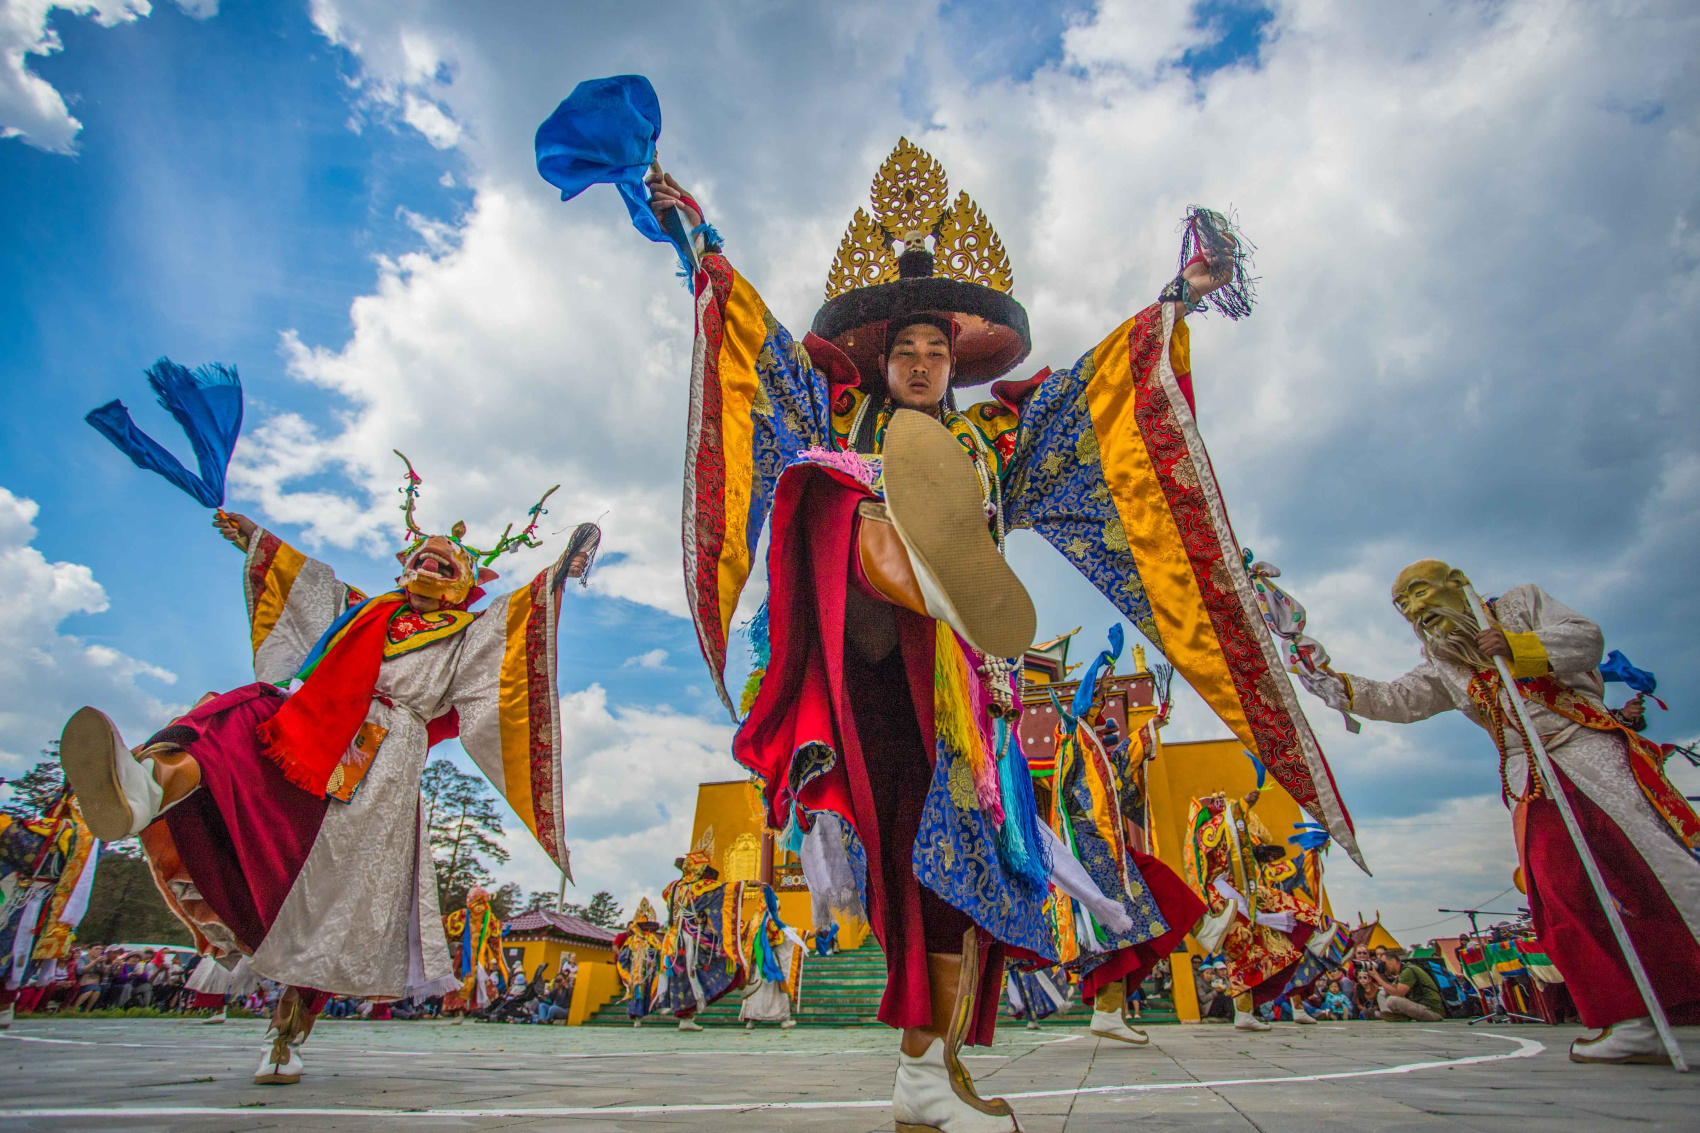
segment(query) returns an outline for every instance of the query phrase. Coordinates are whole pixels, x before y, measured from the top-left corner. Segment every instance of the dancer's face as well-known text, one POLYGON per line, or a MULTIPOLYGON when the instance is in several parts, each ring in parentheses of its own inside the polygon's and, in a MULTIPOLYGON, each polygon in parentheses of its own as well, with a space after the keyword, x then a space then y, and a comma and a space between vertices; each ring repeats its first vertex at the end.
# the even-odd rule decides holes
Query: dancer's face
POLYGON ((951 369, 950 342, 942 330, 929 324, 916 324, 901 329, 897 334, 887 361, 886 374, 890 398, 901 407, 935 414, 945 396, 949 384, 951 369))

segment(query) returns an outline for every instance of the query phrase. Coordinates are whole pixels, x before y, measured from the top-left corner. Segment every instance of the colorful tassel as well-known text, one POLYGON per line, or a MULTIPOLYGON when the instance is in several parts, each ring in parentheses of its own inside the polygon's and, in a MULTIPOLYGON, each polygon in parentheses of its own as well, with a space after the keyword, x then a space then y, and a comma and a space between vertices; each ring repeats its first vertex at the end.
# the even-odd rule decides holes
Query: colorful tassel
POLYGON ((935 728, 938 740, 959 757, 967 760, 975 786, 976 801, 995 825, 1001 826, 1004 820, 996 761, 979 721, 984 718, 984 694, 977 675, 970 671, 964 646, 950 627, 942 622, 937 624, 935 659, 935 728))
POLYGON ((1003 800, 1005 821, 998 831, 997 841, 1000 859, 1008 870, 1036 893, 1043 893, 1048 883, 1051 863, 1037 828, 1037 803, 1032 790, 1030 770, 1020 744, 1018 731, 999 719, 997 726, 1000 741, 999 780, 1003 800))
POLYGON ((1248 275, 1251 264, 1250 254, 1255 248, 1238 230, 1233 217, 1199 206, 1191 206, 1183 223, 1184 235, 1178 266, 1182 271, 1195 256, 1203 255, 1217 263, 1226 262, 1231 273, 1229 281, 1206 297, 1205 303, 1233 320, 1249 316, 1255 301, 1255 278, 1248 275))

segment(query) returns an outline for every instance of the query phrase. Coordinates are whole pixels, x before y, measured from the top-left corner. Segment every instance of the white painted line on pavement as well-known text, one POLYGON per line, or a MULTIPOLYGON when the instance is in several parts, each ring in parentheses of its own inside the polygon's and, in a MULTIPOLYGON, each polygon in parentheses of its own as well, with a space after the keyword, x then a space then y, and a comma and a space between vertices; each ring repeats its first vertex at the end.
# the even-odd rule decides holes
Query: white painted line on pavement
MULTIPOLYGON (((886 1099, 868 1100, 712 1103, 559 1107, 493 1107, 407 1110, 326 1106, 294 1107, 259 1104, 228 1106, 0 1108, 0 1118, 83 1118, 146 1119, 166 1117, 228 1116, 243 1113, 273 1117, 367 1117, 397 1121, 451 1118, 560 1118, 617 1115, 705 1113, 773 1110, 883 1109, 891 1105, 886 1099)), ((1446 1069, 1535 1056, 1546 1049, 1545 1044, 1521 1037, 1484 1032, 1480 1035, 1518 1044, 1516 1050, 1501 1054, 1417 1062, 1364 1070, 1277 1077, 1179 1081, 1022 1092, 1000 1095, 1009 1099, 1035 1099, 1085 1095, 1298 1084, 1402 1074, 1435 1069, 1446 1069)))

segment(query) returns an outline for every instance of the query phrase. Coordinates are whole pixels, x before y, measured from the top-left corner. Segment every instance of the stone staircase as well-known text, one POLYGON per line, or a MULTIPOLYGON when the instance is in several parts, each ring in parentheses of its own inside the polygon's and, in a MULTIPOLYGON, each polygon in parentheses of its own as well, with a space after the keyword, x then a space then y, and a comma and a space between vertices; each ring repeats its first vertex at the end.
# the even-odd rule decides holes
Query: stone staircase
MULTIPOLYGON (((828 957, 809 955, 803 965, 800 996, 793 1015, 800 1026, 853 1026, 877 1024, 876 1013, 887 980, 884 955, 870 935, 861 947, 828 957)), ((704 1027, 740 1027, 738 1017, 741 995, 734 991, 695 1016, 704 1027)), ((1090 1019, 1090 1006, 1075 1002, 1067 1013, 1054 1014, 1040 1024, 1043 1029, 1084 1027, 1090 1019)), ((584 1022, 591 1026, 631 1026, 625 1003, 610 1002, 584 1022)), ((1167 1000, 1148 1002, 1143 1015, 1143 1022, 1160 1023, 1176 1021, 1172 1006, 1167 1000)), ((644 1019, 646 1026, 674 1026, 670 1016, 652 1014, 644 1019)), ((1024 1024, 1000 1013, 1000 1026, 1021 1028, 1024 1024)))

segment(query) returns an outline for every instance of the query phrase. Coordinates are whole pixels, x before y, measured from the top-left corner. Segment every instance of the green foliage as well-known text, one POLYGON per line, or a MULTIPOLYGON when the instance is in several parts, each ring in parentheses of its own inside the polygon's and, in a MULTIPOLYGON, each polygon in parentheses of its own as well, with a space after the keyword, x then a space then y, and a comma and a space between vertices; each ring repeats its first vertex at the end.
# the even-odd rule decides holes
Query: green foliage
POLYGON ((504 922, 510 921, 516 913, 522 911, 523 889, 519 884, 510 882, 502 885, 491 894, 491 907, 497 917, 504 922))
POLYGON ((524 913, 555 909, 557 904, 557 894, 542 890, 532 891, 520 912, 524 913))
MULTIPOLYGON (((420 785, 425 804, 427 834, 437 872, 440 906, 444 913, 463 907, 468 893, 473 887, 487 885, 491 879, 487 861, 500 864, 509 860, 509 852, 496 840, 504 831, 493 793, 482 776, 461 772, 448 757, 440 757, 432 761, 421 775, 420 785)), ((517 887, 512 899, 518 901, 517 887)))
POLYGON ((52 806, 64 788, 64 777, 57 750, 59 743, 55 739, 40 753, 47 758, 35 765, 17 779, 1 780, 10 792, 6 802, 0 805, 0 811, 17 818, 31 819, 36 817, 52 806))
POLYGON ((189 945, 193 943, 191 933, 171 911, 159 893, 146 861, 134 840, 127 840, 102 848, 91 892, 89 908, 78 930, 77 943, 102 944, 136 942, 189 945))
POLYGON ((579 917, 593 924, 607 928, 618 928, 624 924, 624 914, 611 893, 607 891, 600 891, 593 895, 589 903, 585 905, 568 902, 562 911, 579 917))

